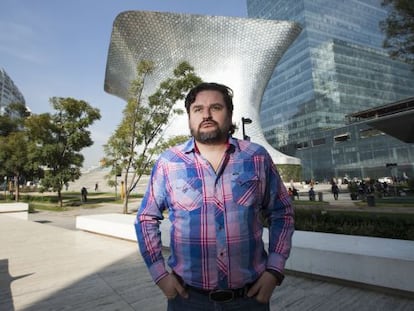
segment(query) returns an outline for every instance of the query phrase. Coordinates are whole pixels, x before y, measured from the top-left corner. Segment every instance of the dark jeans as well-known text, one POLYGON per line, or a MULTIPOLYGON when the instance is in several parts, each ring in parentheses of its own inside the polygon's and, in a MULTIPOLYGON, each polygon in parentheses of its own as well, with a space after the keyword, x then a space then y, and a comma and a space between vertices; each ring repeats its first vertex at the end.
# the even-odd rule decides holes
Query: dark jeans
POLYGON ((196 292, 188 288, 189 298, 183 298, 179 295, 175 298, 171 300, 168 300, 168 306, 167 311, 235 311, 270 311, 269 303, 264 304, 260 303, 254 298, 250 298, 246 297, 242 298, 237 298, 232 301, 228 302, 222 303, 211 301, 207 295, 196 292))

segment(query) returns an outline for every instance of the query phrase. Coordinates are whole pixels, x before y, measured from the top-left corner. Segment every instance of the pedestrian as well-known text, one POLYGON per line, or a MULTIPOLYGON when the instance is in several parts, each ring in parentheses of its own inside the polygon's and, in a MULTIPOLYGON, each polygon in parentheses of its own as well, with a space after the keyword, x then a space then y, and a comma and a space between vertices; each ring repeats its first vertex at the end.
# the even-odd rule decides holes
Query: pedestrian
POLYGON ((385 180, 382 184, 383 186, 383 193, 384 197, 389 195, 389 189, 388 184, 385 180))
POLYGON ((292 188, 289 187, 288 190, 288 195, 292 198, 290 199, 294 200, 294 194, 292 188))
POLYGON ((299 199, 299 192, 294 186, 292 192, 293 193, 293 197, 297 197, 298 201, 299 199))
POLYGON ((311 201, 315 201, 315 192, 313 188, 312 186, 308 192, 310 202, 311 201))
POLYGON ((87 195, 88 193, 86 188, 84 187, 82 187, 81 190, 81 201, 83 202, 87 202, 87 195))
POLYGON ((270 156, 262 146, 246 140, 240 140, 233 137, 234 127, 232 123, 233 102, 231 89, 223 85, 214 83, 202 83, 191 90, 185 100, 191 139, 162 153, 154 165, 148 186, 137 215, 135 225, 140 250, 152 277, 168 300, 168 310, 216 310, 217 304, 221 310, 269 310, 269 301, 276 286, 282 284, 285 263, 290 253, 292 236, 294 229, 293 210, 289 196, 270 156), (164 263, 159 225, 166 209, 171 223, 170 238, 170 253, 167 269, 164 263), (269 247, 266 253, 262 235, 265 221, 269 224, 269 247))
POLYGON ((95 184, 95 189, 94 189, 96 193, 98 190, 98 188, 99 186, 97 182, 95 184))
POLYGON ((338 185, 334 182, 333 182, 331 187, 331 191, 333 195, 335 200, 338 200, 339 193, 339 189, 338 185))

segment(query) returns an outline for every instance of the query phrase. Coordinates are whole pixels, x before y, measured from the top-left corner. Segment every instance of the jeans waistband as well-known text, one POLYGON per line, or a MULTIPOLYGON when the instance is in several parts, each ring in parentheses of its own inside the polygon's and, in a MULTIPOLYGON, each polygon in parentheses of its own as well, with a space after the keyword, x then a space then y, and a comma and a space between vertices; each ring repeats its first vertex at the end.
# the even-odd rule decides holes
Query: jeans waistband
POLYGON ((234 299, 246 297, 247 293, 251 286, 247 285, 241 288, 235 289, 223 289, 207 290, 187 285, 186 284, 186 288, 191 291, 192 291, 208 296, 211 301, 220 302, 229 302, 234 300, 234 299))
POLYGON ((247 284, 241 288, 233 289, 222 289, 208 290, 196 287, 186 284, 180 276, 173 272, 175 276, 186 289, 208 296, 211 301, 220 302, 229 302, 237 298, 242 298, 247 296, 247 292, 251 287, 253 283, 247 284))

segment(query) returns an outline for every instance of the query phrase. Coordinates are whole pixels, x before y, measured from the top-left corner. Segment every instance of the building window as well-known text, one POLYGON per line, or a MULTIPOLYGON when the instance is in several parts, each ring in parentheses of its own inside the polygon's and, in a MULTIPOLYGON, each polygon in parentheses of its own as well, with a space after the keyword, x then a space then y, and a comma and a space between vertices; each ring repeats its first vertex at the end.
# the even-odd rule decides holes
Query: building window
POLYGON ((350 134, 348 133, 343 133, 345 134, 341 134, 334 136, 334 139, 335 143, 345 142, 346 141, 350 140, 350 134))
POLYGON ((312 140, 312 144, 313 146, 317 146, 322 145, 326 143, 326 139, 324 138, 318 138, 320 139, 316 139, 312 140))
POLYGON ((361 129, 360 132, 360 138, 367 138, 377 136, 379 135, 383 135, 384 133, 378 130, 373 128, 368 128, 370 129, 361 129))
POLYGON ((309 146, 308 142, 299 142, 301 143, 297 143, 295 146, 295 148, 299 150, 302 149, 308 148, 309 146))

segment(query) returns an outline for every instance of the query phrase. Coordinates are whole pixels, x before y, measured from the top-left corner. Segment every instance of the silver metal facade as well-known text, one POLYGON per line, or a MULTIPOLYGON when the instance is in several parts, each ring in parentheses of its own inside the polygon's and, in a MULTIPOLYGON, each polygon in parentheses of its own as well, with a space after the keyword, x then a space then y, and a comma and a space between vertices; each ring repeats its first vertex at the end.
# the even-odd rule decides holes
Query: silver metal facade
POLYGON ((300 164, 300 160, 283 154, 273 148, 265 139, 261 127, 259 115, 261 102, 264 90, 277 63, 284 53, 301 31, 300 25, 294 22, 216 16, 209 16, 141 11, 128 11, 120 14, 115 19, 109 47, 104 90, 107 92, 127 100, 130 81, 136 78, 136 64, 142 60, 150 60, 155 62, 156 68, 144 90, 144 95, 152 94, 158 86, 160 82, 171 76, 174 68, 182 61, 187 61, 194 67, 196 72, 204 81, 222 83, 232 88, 234 92, 234 107, 233 120, 237 126, 236 137, 241 137, 241 117, 249 118, 254 122, 246 126, 246 132, 254 142, 260 143, 268 150, 276 164, 300 164))

